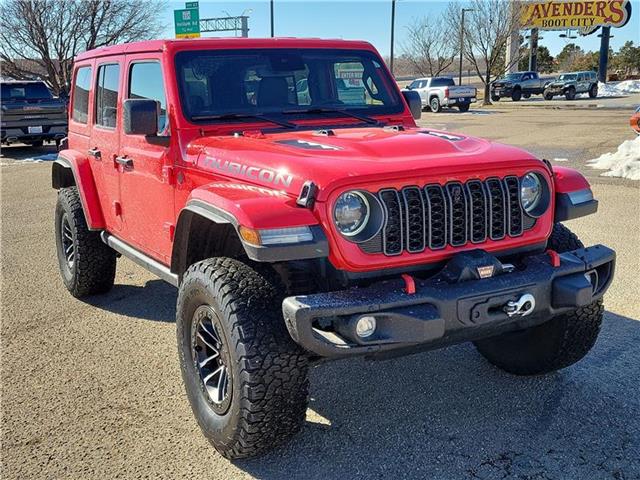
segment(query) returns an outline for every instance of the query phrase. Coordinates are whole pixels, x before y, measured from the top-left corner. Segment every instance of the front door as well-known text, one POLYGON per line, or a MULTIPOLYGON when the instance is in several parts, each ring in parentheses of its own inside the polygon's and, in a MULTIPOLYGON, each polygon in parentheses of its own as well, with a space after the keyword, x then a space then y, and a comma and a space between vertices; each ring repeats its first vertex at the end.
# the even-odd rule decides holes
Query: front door
POLYGON ((126 56, 126 79, 125 98, 134 99, 154 99, 158 104, 158 137, 148 138, 143 135, 127 135, 122 130, 121 147, 119 151, 122 211, 124 225, 122 239, 155 258, 167 264, 170 260, 174 225, 174 191, 171 172, 173 164, 168 154, 169 148, 169 127, 163 73, 159 57, 148 54, 140 54, 126 56))
POLYGON ((121 122, 120 115, 122 91, 121 67, 123 56, 115 56, 102 63, 96 62, 96 71, 93 100, 93 124, 91 130, 91 136, 87 153, 91 159, 103 213, 108 230, 115 233, 122 229, 122 214, 120 200, 119 174, 115 160, 119 149, 121 122))

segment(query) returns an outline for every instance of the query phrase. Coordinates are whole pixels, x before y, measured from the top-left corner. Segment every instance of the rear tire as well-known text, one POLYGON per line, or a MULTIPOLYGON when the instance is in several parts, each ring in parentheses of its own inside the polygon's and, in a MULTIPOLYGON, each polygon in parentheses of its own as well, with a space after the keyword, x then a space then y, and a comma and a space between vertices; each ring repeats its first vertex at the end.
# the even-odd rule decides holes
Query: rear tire
POLYGON ((110 290, 114 283, 116 267, 116 252, 102 242, 98 232, 88 230, 77 187, 70 187, 59 190, 55 214, 55 225, 56 247, 61 275, 65 286, 74 297, 79 298, 89 295, 104 293, 110 290))
MULTIPOLYGON (((508 333, 475 342, 477 349, 489 362, 510 373, 518 375, 531 375, 547 373, 570 366, 584 357, 595 344, 600 328, 603 316, 603 304, 601 299, 591 304, 551 318, 546 323, 526 329, 508 333)), ((582 242, 567 228, 560 224, 555 224, 548 247, 560 253, 584 247, 582 242)))
POLYGON ((280 283, 267 272, 260 272, 241 262, 228 258, 211 258, 192 265, 185 274, 179 290, 176 319, 178 349, 183 380, 188 398, 197 421, 204 435, 223 456, 230 459, 244 458, 259 455, 282 443, 301 429, 306 415, 308 388, 308 360, 306 354, 291 338, 287 330, 279 307, 282 297, 280 283), (220 383, 224 371, 226 380, 220 383), (223 370, 215 376, 221 365, 223 370))
POLYGON ((442 108, 438 97, 433 97, 430 101, 430 108, 433 113, 438 113, 440 112, 442 108))
POLYGON ((523 98, 528 99, 531 97, 531 94, 527 93, 526 92, 523 96, 523 98))
POLYGON ((466 112, 469 110, 470 106, 470 104, 466 103, 468 104, 459 104, 458 107, 459 111, 462 112, 466 112))
POLYGON ((593 84, 589 90, 589 92, 588 93, 590 98, 596 98, 598 94, 598 86, 597 84, 593 84))
POLYGON ((576 91, 574 87, 570 87, 565 93, 565 99, 571 101, 575 99, 576 91))

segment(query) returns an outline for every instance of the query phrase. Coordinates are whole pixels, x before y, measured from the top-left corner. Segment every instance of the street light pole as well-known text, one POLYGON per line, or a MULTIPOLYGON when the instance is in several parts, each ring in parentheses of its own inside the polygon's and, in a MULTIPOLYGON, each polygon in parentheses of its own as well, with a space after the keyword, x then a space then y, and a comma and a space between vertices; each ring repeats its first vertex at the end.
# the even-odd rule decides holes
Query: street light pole
POLYGON ((390 71, 393 76, 394 70, 394 41, 395 19, 395 12, 396 0, 392 0, 391 15, 391 29, 390 52, 390 71))
POLYGON ((270 23, 271 37, 274 37, 274 0, 270 0, 270 23))
POLYGON ((461 10, 462 14, 461 19, 460 44, 459 67, 459 85, 462 85, 462 69, 463 61, 464 39, 464 32, 465 12, 469 11, 473 11, 473 9, 463 8, 461 10))

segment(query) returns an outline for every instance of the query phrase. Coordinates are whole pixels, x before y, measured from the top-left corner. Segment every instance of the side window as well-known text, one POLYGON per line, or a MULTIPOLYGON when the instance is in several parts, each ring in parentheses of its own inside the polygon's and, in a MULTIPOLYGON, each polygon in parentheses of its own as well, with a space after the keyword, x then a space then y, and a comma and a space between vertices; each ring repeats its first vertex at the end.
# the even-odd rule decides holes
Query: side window
POLYGON ((98 69, 95 107, 95 124, 110 128, 115 128, 117 117, 117 108, 119 77, 119 72, 120 68, 118 64, 101 65, 98 69))
POLYGON ((131 64, 129 78, 128 99, 150 99, 155 100, 158 104, 158 133, 164 132, 167 126, 167 108, 161 66, 159 62, 143 62, 131 64))
POLYGON ((81 67, 77 70, 73 92, 73 102, 72 119, 77 122, 86 124, 88 120, 89 100, 89 94, 91 79, 91 67, 81 67))

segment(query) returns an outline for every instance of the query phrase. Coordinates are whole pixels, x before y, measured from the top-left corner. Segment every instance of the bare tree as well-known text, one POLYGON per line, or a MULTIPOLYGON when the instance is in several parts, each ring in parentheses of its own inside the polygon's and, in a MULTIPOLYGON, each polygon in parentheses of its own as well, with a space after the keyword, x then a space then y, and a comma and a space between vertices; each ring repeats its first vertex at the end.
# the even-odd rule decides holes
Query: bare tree
POLYGON ((73 60, 76 55, 83 51, 114 44, 152 38, 159 34, 163 26, 159 23, 157 12, 165 6, 161 3, 144 0, 4 0, 0 5, 0 58, 4 75, 18 79, 42 78, 56 94, 68 92, 70 86, 73 60))
MULTIPOLYGON (((473 9, 466 16, 464 28, 464 56, 471 65, 484 85, 484 104, 491 104, 490 97, 490 84, 492 79, 504 73, 508 67, 505 63, 505 56, 508 40, 513 30, 519 29, 521 3, 516 1, 494 0, 472 0, 463 6, 473 9)), ((461 31, 459 20, 462 6, 459 2, 449 4, 446 16, 457 28, 457 32, 461 31)), ((516 66, 519 58, 512 58, 511 62, 516 66)))
POLYGON ((408 36, 403 46, 403 52, 415 72, 424 76, 436 76, 447 69, 453 63, 455 56, 459 50, 457 42, 451 40, 456 38, 451 29, 453 25, 441 16, 435 21, 427 16, 416 20, 408 27, 408 36))

